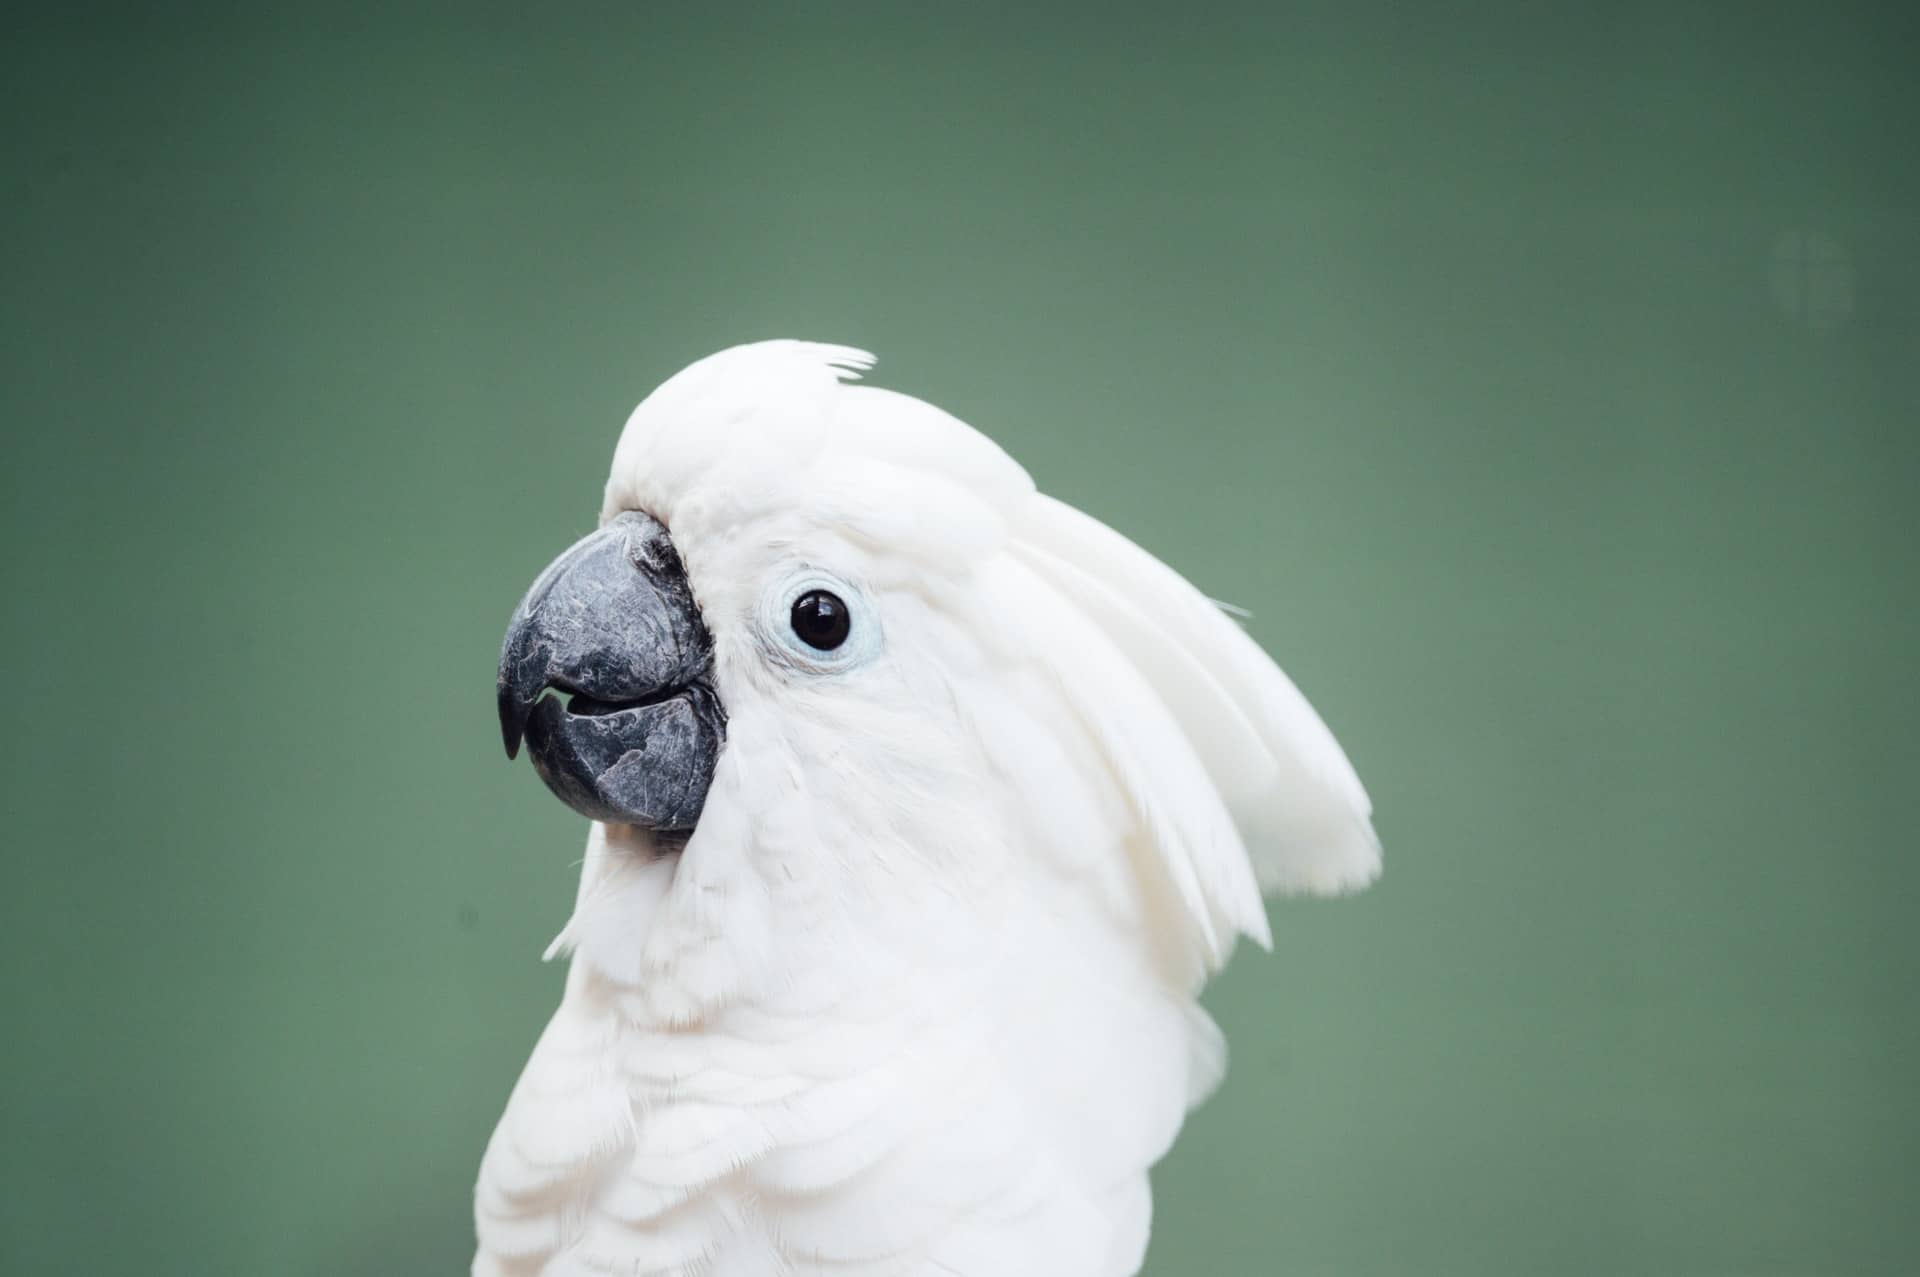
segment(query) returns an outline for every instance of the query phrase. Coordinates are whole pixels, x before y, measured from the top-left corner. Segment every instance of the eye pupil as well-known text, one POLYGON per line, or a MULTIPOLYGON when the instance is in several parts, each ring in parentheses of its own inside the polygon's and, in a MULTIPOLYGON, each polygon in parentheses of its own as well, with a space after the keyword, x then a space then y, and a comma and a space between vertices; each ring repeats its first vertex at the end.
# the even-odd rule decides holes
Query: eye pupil
POLYGON ((851 625, 850 615, 844 601, 833 593, 823 590, 810 590, 802 595, 792 604, 791 625, 795 634, 808 645, 822 651, 830 651, 842 645, 849 636, 851 625))

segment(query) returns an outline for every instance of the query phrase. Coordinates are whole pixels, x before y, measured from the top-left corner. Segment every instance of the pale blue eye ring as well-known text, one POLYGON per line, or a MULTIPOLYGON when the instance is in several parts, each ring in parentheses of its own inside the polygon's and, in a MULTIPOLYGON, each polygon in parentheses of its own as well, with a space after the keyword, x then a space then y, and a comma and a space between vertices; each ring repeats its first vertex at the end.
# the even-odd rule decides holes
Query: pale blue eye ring
POLYGON ((878 651, 881 635, 877 616, 865 592, 852 583, 819 568, 801 565, 782 575, 763 594, 755 619, 762 643, 778 662, 807 673, 828 674, 843 672, 864 663, 878 651))

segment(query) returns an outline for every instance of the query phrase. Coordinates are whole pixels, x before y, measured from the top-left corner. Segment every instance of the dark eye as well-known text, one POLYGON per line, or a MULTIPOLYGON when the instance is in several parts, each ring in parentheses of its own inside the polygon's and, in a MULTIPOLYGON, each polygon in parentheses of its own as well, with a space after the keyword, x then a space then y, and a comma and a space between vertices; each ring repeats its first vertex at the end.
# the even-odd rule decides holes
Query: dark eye
POLYGON ((790 618, 792 630, 804 642, 818 650, 829 651, 840 647, 848 638, 851 626, 850 616, 846 605, 840 597, 828 591, 815 589, 802 594, 792 605, 790 618))

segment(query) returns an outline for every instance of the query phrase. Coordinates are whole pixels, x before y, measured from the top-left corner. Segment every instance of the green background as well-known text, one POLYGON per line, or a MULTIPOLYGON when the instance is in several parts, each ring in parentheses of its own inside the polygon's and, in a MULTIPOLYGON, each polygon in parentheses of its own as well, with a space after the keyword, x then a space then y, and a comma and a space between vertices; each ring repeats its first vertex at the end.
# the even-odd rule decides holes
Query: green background
POLYGON ((9 15, 1 48, 5 580, 4 883, 0 883, 0 1268, 9 1273, 446 1273, 466 1265, 473 1168, 563 975, 537 958, 569 910, 583 825, 498 752, 490 681, 505 616, 536 570, 591 523, 618 426, 639 396, 691 358, 744 339, 803 335, 877 350, 877 382, 929 397, 1000 439, 1049 490, 1105 518, 1236 603, 1334 724, 1375 796, 1389 872, 1363 899, 1275 905, 1277 955, 1243 954, 1209 996, 1235 1047, 1235 1071, 1159 1171, 1151 1273, 1220 1275, 1887 1274, 1920 1272, 1915 722, 1920 710, 1920 117, 1915 20, 1896 7, 1595 4, 1572 10, 1328 3, 1044 11, 1011 6, 165 7, 9 15))

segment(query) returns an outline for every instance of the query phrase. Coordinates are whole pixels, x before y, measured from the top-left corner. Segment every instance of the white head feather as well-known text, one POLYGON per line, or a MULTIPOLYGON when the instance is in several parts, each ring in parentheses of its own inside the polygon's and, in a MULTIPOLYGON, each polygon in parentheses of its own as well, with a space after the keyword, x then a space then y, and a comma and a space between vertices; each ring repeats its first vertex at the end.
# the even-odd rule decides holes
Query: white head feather
MULTIPOLYGON (((980 719, 942 709, 938 700, 959 669, 1001 660, 1057 684, 1076 720, 1057 729, 1085 737, 1129 807, 1210 966, 1224 959, 1236 932, 1269 943, 1260 891, 1334 893, 1360 888, 1380 872, 1367 795, 1332 734, 1286 675, 1202 592, 1118 532, 1036 491, 1025 471, 987 438, 943 411, 900 393, 850 384, 875 363, 872 355, 846 347, 778 340, 729 349, 692 365, 663 385, 631 414, 616 453, 602 514, 643 509, 670 527, 721 653, 721 697, 736 718, 758 697, 798 698, 840 732, 874 728, 854 715, 882 705, 908 718, 872 740, 903 752, 894 762, 916 774, 941 753, 934 741, 980 719), (817 568, 858 590, 880 647, 868 655, 889 674, 847 672, 826 697, 813 679, 783 675, 765 610, 780 612, 793 574, 817 568), (886 697, 861 695, 886 680, 886 697)), ((1045 800, 1050 777, 1034 776, 1037 799, 1045 800)))

